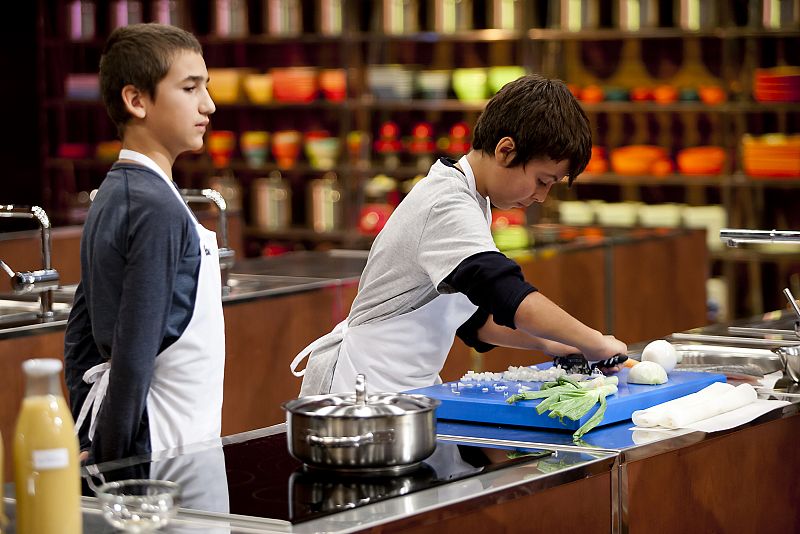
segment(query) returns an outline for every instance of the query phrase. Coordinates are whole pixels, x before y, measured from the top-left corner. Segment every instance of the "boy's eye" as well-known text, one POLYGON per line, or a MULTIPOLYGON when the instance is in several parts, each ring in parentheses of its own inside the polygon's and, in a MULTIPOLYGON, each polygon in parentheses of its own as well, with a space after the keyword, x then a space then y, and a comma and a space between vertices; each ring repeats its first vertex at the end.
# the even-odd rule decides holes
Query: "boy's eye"
POLYGON ((188 87, 185 87, 183 91, 190 92, 190 93, 195 91, 196 90, 196 86, 192 86, 188 87))

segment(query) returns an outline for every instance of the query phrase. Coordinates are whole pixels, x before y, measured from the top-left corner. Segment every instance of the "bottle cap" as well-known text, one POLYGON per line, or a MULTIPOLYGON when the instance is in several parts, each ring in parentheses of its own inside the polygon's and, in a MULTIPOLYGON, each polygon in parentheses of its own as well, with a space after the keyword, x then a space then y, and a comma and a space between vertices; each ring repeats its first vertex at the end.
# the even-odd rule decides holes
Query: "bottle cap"
POLYGON ((63 363, 59 359, 44 358, 42 359, 29 359, 24 361, 22 365, 23 371, 30 376, 45 376, 57 373, 60 373, 63 367, 63 363))

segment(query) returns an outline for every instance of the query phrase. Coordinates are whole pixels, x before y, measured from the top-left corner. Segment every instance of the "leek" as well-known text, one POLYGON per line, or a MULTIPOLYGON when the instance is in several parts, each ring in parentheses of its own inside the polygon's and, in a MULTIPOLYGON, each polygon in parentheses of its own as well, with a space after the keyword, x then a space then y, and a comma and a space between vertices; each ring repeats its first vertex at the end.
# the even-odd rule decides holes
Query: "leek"
POLYGON ((606 397, 617 392, 617 380, 599 377, 585 383, 578 383, 562 375, 557 382, 545 383, 540 391, 527 391, 512 396, 506 401, 511 404, 521 400, 543 399, 535 408, 539 415, 549 411, 548 417, 557 418, 563 423, 564 418, 577 421, 590 412, 595 405, 599 403, 599 407, 591 417, 578 429, 573 434, 573 442, 578 440, 601 422, 607 407, 606 397))

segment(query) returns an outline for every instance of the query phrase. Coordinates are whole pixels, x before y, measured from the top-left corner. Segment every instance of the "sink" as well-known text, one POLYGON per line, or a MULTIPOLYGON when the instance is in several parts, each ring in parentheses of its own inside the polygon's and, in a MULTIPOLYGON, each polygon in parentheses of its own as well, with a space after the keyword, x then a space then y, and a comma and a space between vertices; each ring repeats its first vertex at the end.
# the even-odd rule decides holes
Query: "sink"
POLYGON ((688 371, 714 372, 737 378, 749 377, 760 378, 767 374, 782 370, 783 367, 777 354, 767 349, 713 345, 689 344, 674 344, 675 348, 683 358, 676 368, 688 371))
POLYGON ((229 290, 223 294, 223 300, 227 301, 258 296, 278 294, 306 289, 313 289, 331 284, 331 279, 323 278, 301 277, 254 274, 230 273, 228 279, 229 290))
POLYGON ((0 330, 7 331, 14 329, 32 327, 38 325, 67 319, 69 311, 69 306, 64 304, 54 304, 53 309, 54 315, 52 319, 45 321, 39 317, 40 306, 38 301, 30 301, 4 300, 0 299, 0 330))

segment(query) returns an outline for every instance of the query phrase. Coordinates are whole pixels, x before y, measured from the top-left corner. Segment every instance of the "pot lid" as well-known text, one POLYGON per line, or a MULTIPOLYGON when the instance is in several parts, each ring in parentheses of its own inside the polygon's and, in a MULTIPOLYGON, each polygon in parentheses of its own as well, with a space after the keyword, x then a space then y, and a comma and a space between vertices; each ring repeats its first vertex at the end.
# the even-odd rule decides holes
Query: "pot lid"
POLYGON ((303 397, 287 402, 284 406, 286 410, 292 413, 313 416, 340 417, 356 417, 360 418, 369 417, 396 416, 425 411, 433 409, 441 402, 437 400, 423 395, 396 393, 378 393, 367 396, 366 389, 366 381, 364 375, 358 374, 356 380, 356 393, 343 393, 303 397))

